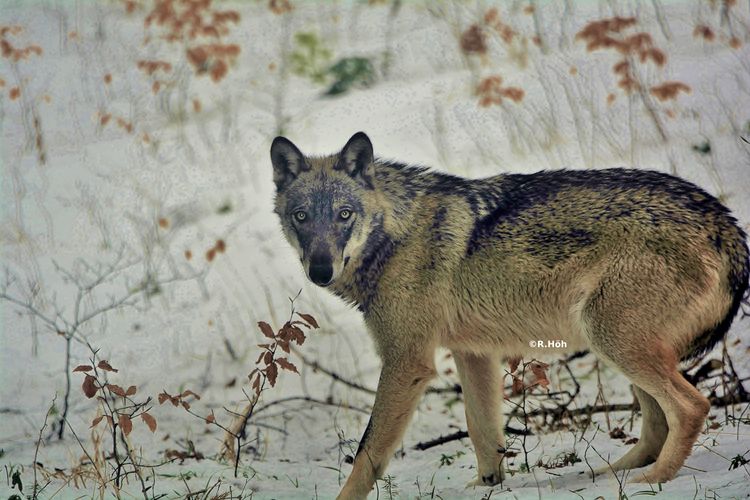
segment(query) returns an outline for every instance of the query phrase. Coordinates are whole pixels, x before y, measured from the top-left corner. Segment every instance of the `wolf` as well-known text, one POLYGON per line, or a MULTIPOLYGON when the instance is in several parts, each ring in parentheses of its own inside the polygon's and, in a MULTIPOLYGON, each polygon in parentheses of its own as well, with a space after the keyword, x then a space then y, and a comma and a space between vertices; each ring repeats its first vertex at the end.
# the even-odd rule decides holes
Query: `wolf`
POLYGON ((464 395, 468 433, 477 453, 478 485, 494 485, 504 480, 501 359, 543 354, 529 345, 538 339, 556 339, 570 352, 588 349, 629 378, 640 405, 643 422, 640 439, 624 456, 596 473, 652 466, 635 477, 635 481, 655 483, 671 480, 689 455, 710 408, 709 401, 679 373, 679 362, 707 352, 726 334, 748 288, 749 263, 746 236, 729 210, 710 194, 685 180, 656 171, 623 169, 541 171, 533 174, 504 174, 473 180, 375 158, 371 141, 363 131, 352 136, 340 152, 326 156, 305 156, 288 138, 276 137, 270 150, 276 194, 274 206, 287 240, 296 250, 308 278, 360 309, 383 364, 374 406, 340 499, 364 499, 387 466, 429 381, 436 375, 434 355, 437 346, 452 351, 464 395))

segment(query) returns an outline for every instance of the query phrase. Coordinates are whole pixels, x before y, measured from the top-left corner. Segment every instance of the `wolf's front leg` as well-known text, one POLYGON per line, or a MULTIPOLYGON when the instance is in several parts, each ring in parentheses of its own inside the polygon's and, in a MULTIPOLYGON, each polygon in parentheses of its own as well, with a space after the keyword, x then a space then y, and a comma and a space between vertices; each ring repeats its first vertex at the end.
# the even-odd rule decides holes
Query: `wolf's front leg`
POLYGON ((376 481, 380 477, 399 443, 410 419, 428 383, 436 374, 434 366, 434 352, 415 355, 384 356, 384 364, 379 381, 372 415, 361 441, 353 465, 353 469, 338 497, 339 500, 365 499, 376 481))
POLYGON ((505 451, 501 406, 502 400, 502 381, 499 356, 491 355, 479 355, 453 351, 454 358, 462 386, 468 430, 477 455, 478 467, 478 478, 471 485, 496 485, 504 479, 503 460, 505 451))

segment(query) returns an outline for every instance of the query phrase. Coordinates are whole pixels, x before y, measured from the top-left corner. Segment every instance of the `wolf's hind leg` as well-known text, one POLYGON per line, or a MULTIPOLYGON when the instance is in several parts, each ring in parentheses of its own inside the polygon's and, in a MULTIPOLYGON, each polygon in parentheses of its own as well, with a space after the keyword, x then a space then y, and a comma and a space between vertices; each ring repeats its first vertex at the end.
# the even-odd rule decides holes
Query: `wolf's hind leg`
POLYGON ((501 407, 502 399, 502 381, 499 355, 479 355, 453 351, 454 356, 463 391, 466 416, 469 434, 476 451, 478 466, 478 478, 473 484, 480 485, 495 485, 504 480, 503 460, 505 448, 501 407))
POLYGON ((655 380, 653 384, 643 386, 656 400, 664 412, 668 429, 668 434, 657 459, 653 466, 644 473, 638 474, 632 478, 632 482, 640 482, 657 483, 671 480, 683 465, 686 459, 690 455, 693 446, 703 426, 710 409, 710 404, 707 398, 703 395, 683 377, 675 367, 667 375, 666 379, 655 380))
MULTIPOLYGON (((634 482, 660 483, 673 479, 689 455, 710 408, 710 402, 678 372, 678 356, 673 347, 651 335, 651 342, 645 341, 636 349, 637 341, 630 345, 611 345, 607 354, 595 342, 591 346, 597 354, 613 363, 629 378, 632 383, 654 400, 663 413, 665 419, 655 427, 651 425, 643 430, 651 437, 663 437, 666 423, 666 437, 654 465, 644 473, 632 474, 629 479, 634 482)), ((634 448, 612 467, 620 469, 642 466, 644 459, 649 458, 656 448, 653 442, 646 442, 644 448, 634 448)), ((654 405, 650 399, 644 398, 652 412, 648 420, 653 424, 656 419, 653 415, 654 405)), ((608 335, 609 342, 619 343, 614 339, 627 339, 632 336, 624 335, 618 336, 608 335)))
POLYGON ((641 435, 639 441, 622 457, 611 465, 604 466, 594 471, 594 475, 642 467, 656 461, 667 437, 668 429, 666 418, 657 401, 651 396, 636 385, 632 386, 640 405, 642 417, 641 435))

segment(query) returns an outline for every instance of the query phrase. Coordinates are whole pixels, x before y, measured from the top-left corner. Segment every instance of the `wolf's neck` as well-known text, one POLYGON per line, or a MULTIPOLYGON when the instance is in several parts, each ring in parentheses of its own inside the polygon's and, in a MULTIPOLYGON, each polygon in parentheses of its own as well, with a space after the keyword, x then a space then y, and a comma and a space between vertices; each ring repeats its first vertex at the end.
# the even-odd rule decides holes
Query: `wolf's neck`
POLYGON ((419 203, 419 196, 414 188, 409 185, 409 175, 398 166, 383 165, 377 170, 372 202, 370 206, 375 212, 367 230, 367 236, 360 252, 348 265, 350 266, 334 290, 340 296, 349 302, 356 303, 359 309, 367 313, 377 296, 379 283, 387 265, 401 243, 406 239, 415 220, 415 204, 419 203))
POLYGON ((333 291, 348 302, 355 303, 361 311, 367 313, 376 297, 378 285, 388 263, 400 244, 400 239, 386 230, 383 223, 383 216, 379 215, 373 222, 366 240, 359 255, 349 263, 350 268, 335 285, 333 291))

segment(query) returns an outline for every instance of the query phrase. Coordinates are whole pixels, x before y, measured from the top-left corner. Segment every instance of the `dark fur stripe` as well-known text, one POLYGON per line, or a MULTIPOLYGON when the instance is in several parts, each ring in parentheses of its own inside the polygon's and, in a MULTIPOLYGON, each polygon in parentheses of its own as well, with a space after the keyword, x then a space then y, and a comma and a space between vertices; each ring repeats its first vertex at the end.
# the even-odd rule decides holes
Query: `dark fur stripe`
POLYGON ((398 245, 385 231, 382 227, 382 223, 378 223, 371 231, 364 246, 366 250, 362 257, 360 266, 355 270, 354 277, 355 292, 358 298, 357 302, 361 310, 366 313, 377 296, 377 286, 388 262, 394 253, 398 245))
POLYGON ((360 454, 364 448, 367 439, 372 429, 372 416, 369 420, 365 430, 359 443, 359 444, 355 457, 360 454))

